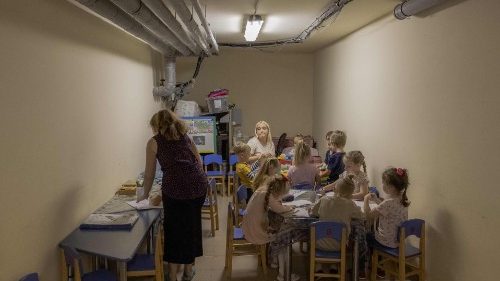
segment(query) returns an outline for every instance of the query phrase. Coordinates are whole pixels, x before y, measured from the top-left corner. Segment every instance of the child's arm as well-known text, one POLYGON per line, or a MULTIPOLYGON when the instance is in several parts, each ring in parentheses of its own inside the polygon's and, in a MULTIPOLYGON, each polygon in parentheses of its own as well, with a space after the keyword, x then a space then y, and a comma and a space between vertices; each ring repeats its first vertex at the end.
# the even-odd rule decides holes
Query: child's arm
POLYGON ((367 196, 368 192, 368 182, 365 182, 360 185, 360 190, 359 192, 352 195, 352 199, 357 200, 363 200, 366 194, 367 196))
POLYGON ((321 202, 324 199, 320 199, 313 207, 311 210, 311 216, 318 217, 319 217, 319 209, 321 202))
POLYGON ((269 198, 269 207, 273 212, 278 213, 278 214, 287 212, 292 210, 294 208, 291 206, 283 205, 280 200, 276 199, 273 195, 270 195, 269 198))
POLYGON ((320 187, 321 185, 321 180, 320 171, 318 170, 315 176, 314 182, 316 187, 320 187))
POLYGON ((364 212, 365 216, 369 219, 375 219, 380 216, 380 212, 379 211, 374 209, 372 210, 369 205, 370 200, 371 198, 375 198, 375 194, 370 193, 364 196, 364 212))
POLYGON ((334 182, 325 186, 322 190, 324 194, 325 193, 336 189, 335 188, 335 187, 338 180, 334 182))

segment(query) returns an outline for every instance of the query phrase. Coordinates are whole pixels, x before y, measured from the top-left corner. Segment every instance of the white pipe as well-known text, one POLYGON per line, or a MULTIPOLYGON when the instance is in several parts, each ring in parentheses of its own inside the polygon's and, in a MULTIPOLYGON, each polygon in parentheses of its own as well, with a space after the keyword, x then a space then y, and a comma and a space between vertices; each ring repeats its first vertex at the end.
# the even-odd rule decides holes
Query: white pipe
POLYGON ((197 14, 205 30, 205 31, 209 38, 208 38, 211 44, 210 45, 211 49, 214 54, 218 54, 219 50, 218 49, 218 45, 212 32, 209 26, 205 16, 202 11, 201 6, 198 0, 191 0, 191 4, 192 3, 197 14))
POLYGON ((109 20, 114 24, 147 43, 165 55, 173 55, 175 51, 168 45, 163 42, 140 24, 133 20, 133 18, 108 1, 104 0, 74 0, 76 1, 102 17, 109 20))
POLYGON ((198 25, 192 18, 192 16, 186 4, 183 0, 166 0, 171 4, 179 16, 184 25, 190 29, 194 34, 194 38, 198 45, 202 48, 206 55, 210 56, 211 52, 207 49, 208 44, 206 40, 205 36, 203 36, 200 29, 198 25))
POLYGON ((141 0, 159 19, 163 21, 168 28, 175 34, 177 38, 187 46, 193 53, 198 54, 200 53, 201 48, 199 48, 193 40, 187 33, 168 8, 163 4, 161 0, 141 0))
POLYGON ((436 5, 446 1, 447 0, 407 0, 402 3, 397 5, 394 9, 394 15, 397 19, 402 20, 419 13, 436 5))
POLYGON ((175 92, 176 82, 176 57, 172 56, 165 56, 164 59, 165 74, 167 91, 170 93, 174 93, 175 92))
POLYGON ((192 54, 190 50, 156 17, 149 9, 138 0, 109 0, 114 4, 129 14, 136 20, 150 30, 162 40, 165 44, 169 44, 183 55, 187 56, 192 54))

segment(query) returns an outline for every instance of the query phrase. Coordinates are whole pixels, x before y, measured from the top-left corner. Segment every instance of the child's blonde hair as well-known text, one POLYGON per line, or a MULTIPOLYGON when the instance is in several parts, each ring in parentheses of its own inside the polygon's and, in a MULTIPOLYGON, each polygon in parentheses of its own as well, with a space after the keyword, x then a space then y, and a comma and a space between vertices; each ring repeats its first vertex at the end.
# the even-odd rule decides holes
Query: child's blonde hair
POLYGON ((347 138, 346 133, 340 130, 335 130, 330 137, 330 143, 332 144, 336 147, 341 148, 345 147, 347 138))
POLYGON ((299 141, 295 146, 294 151, 295 149, 295 153, 293 161, 293 165, 299 165, 308 162, 310 158, 311 154, 311 150, 309 146, 302 141, 299 141))
POLYGON ((255 131, 254 131, 256 139, 257 137, 258 139, 257 132, 257 128, 260 124, 260 126, 264 126, 268 129, 268 133, 267 142, 272 142, 272 139, 271 132, 269 124, 265 121, 260 121, 256 123, 255 127, 255 131))
POLYGON ((287 188, 286 184, 287 180, 284 176, 280 175, 272 175, 274 176, 270 176, 267 191, 265 195, 264 206, 264 211, 267 212, 268 210, 269 203, 269 199, 270 195, 272 195, 278 197, 281 195, 283 195, 287 192, 287 188))
POLYGON ((325 136, 325 138, 328 144, 330 141, 331 135, 335 132, 333 131, 328 131, 325 136))
POLYGON ((294 145, 298 143, 299 143, 299 142, 304 140, 304 136, 301 134, 297 134, 294 138, 293 140, 294 144, 294 145))
POLYGON ((264 184, 267 179, 271 176, 273 175, 267 175, 270 166, 277 167, 279 167, 279 163, 278 159, 273 157, 268 157, 270 158, 265 159, 264 163, 263 163, 254 179, 253 184, 254 189, 256 189, 264 184))
POLYGON ((350 198, 354 192, 355 188, 355 184, 353 179, 355 175, 348 175, 348 176, 338 180, 336 184, 336 191, 337 191, 335 195, 338 195, 339 197, 350 198))
POLYGON ((365 158, 361 151, 350 151, 344 155, 344 161, 349 161, 355 164, 360 164, 363 166, 363 170, 366 174, 367 169, 366 167, 365 158))
POLYGON ((246 152, 250 152, 251 150, 250 146, 247 144, 242 142, 237 142, 233 148, 233 152, 236 154, 238 154, 246 152))
POLYGON ((389 167, 383 172, 382 177, 383 182, 390 185, 394 186, 401 194, 402 191, 402 196, 401 203, 404 207, 408 207, 410 203, 406 194, 409 185, 409 181, 408 170, 403 168, 399 168, 389 167))

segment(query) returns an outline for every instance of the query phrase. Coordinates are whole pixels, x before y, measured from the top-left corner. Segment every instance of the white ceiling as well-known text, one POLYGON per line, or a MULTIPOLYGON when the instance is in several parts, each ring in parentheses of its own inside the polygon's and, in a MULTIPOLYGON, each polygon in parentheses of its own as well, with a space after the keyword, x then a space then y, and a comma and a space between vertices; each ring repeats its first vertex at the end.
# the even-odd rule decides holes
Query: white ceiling
MULTIPOLYGON (((264 24, 257 41, 284 39, 297 36, 305 29, 321 14, 332 0, 259 0, 256 13, 264 17, 264 24)), ((400 0, 353 0, 346 5, 334 22, 316 32, 302 44, 292 44, 286 47, 280 47, 280 50, 299 52, 313 52, 332 43, 381 17, 391 14, 395 5, 401 2, 400 0)), ((243 34, 247 16, 254 13, 255 0, 201 0, 202 7, 206 5, 206 17, 216 37, 217 42, 232 43, 240 43, 244 42, 243 34)))

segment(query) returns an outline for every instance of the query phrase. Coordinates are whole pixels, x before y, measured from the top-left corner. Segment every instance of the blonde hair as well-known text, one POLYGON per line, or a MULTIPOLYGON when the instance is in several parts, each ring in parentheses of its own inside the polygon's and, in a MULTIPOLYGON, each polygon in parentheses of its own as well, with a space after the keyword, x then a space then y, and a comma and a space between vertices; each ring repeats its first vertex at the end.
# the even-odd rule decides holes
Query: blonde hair
POLYGON ((159 131, 159 126, 158 113, 155 113, 151 118, 149 124, 155 133, 158 133, 159 131))
POLYGON ((236 154, 238 154, 246 152, 250 152, 251 150, 250 146, 247 144, 242 142, 237 142, 233 148, 233 152, 236 154))
POLYGON ((304 136, 302 134, 298 134, 294 137, 293 142, 294 140, 294 145, 295 145, 301 141, 305 140, 304 139, 304 136))
POLYGON ((347 136, 346 136, 345 132, 339 130, 335 130, 330 137, 330 143, 334 145, 335 147, 342 148, 346 145, 347 136))
POLYGON ((309 161, 311 154, 311 150, 309 146, 302 141, 300 141, 294 146, 295 153, 293 161, 293 165, 298 165, 306 163, 309 161))
POLYGON ((253 185, 254 189, 256 189, 264 184, 268 178, 273 175, 268 175, 267 173, 269 169, 270 166, 279 167, 279 163, 278 159, 273 157, 268 157, 265 161, 260 168, 255 178, 254 177, 253 185))
POLYGON ((169 140, 179 140, 182 136, 186 134, 188 130, 185 122, 178 118, 173 112, 168 109, 159 110, 157 120, 158 118, 158 131, 169 140))
POLYGON ((336 191, 338 191, 334 194, 340 197, 346 198, 350 198, 354 192, 355 188, 355 184, 353 179, 355 175, 348 175, 348 176, 338 180, 336 184, 336 191))
POLYGON ((335 132, 333 131, 328 131, 325 136, 326 139, 329 144, 330 140, 331 135, 335 132))
POLYGON ((367 169, 366 168, 365 158, 361 151, 350 151, 344 155, 344 161, 349 161, 355 164, 361 164, 363 167, 364 172, 366 173, 367 169))
POLYGON ((255 126, 255 131, 254 129, 255 137, 258 138, 257 132, 257 128, 259 125, 267 127, 268 131, 267 143, 272 142, 272 139, 271 132, 269 124, 265 121, 258 121, 255 126))

